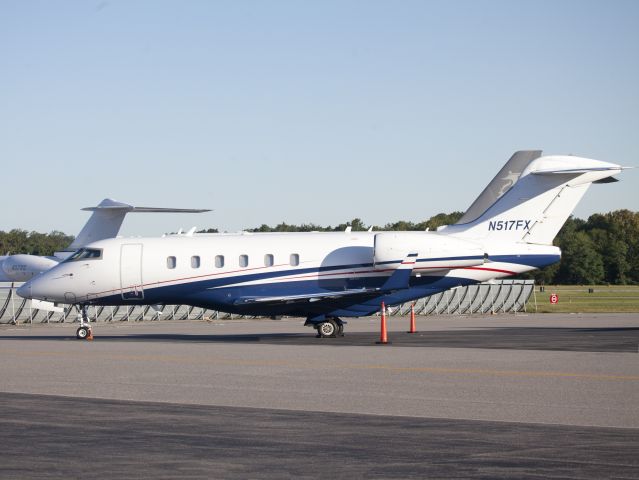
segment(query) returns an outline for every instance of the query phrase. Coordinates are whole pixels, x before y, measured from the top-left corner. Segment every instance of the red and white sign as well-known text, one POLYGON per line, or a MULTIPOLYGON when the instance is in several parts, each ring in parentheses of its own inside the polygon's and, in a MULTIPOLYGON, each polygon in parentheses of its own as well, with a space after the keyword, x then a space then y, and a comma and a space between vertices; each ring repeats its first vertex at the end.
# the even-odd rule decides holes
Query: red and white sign
POLYGON ((555 293, 554 293, 550 295, 550 303, 553 304, 557 304, 559 299, 557 294, 555 293))

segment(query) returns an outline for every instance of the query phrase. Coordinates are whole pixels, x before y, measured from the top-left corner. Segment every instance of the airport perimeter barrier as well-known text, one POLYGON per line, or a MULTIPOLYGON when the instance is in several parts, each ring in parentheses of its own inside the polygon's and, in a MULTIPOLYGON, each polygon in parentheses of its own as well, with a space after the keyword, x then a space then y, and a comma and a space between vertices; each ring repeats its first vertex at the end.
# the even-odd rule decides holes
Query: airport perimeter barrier
MULTIPOLYGON (((512 313, 525 312, 531 295, 535 295, 534 280, 502 280, 495 282, 456 287, 415 301, 415 314, 420 315, 450 315, 512 313)), ((88 313, 91 321, 119 322, 124 321, 144 321, 254 318, 185 305, 165 305, 160 312, 149 306, 89 306, 88 313)), ((0 324, 35 323, 58 323, 78 321, 78 310, 69 305, 58 305, 63 310, 56 312, 33 308, 30 300, 23 299, 16 294, 16 290, 22 283, 0 283, 0 324)), ((389 307, 387 312, 391 315, 410 315, 411 302, 397 306, 389 307)), ((536 311, 536 296, 533 303, 536 311)))

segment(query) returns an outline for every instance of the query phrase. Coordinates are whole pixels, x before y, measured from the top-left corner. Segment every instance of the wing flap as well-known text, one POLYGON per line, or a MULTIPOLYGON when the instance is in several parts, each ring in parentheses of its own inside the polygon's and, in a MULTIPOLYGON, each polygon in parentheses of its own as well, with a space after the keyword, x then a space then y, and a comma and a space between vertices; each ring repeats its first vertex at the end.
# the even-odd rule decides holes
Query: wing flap
POLYGON ((246 296, 235 299, 234 305, 261 304, 282 304, 311 303, 325 300, 338 299, 349 297, 362 297, 380 295, 394 291, 409 288, 410 277, 415 264, 417 253, 410 252, 380 288, 367 288, 320 292, 307 294, 272 296, 246 296))
POLYGON ((355 289, 307 294, 274 296, 249 296, 237 298, 234 302, 235 305, 256 304, 272 303, 273 304, 289 304, 306 302, 310 303, 328 299, 333 299, 354 296, 364 296, 372 294, 377 294, 381 290, 377 288, 371 289, 355 289))

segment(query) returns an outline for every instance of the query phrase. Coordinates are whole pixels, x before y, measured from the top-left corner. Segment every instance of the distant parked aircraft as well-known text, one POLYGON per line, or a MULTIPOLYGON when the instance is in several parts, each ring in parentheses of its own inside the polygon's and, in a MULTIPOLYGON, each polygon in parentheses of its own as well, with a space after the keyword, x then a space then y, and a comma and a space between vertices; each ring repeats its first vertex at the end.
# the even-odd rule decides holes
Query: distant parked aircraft
POLYGON ((42 256, 23 254, 0 256, 0 282, 24 282, 45 271, 57 265, 83 246, 96 241, 116 237, 127 213, 134 212, 171 213, 197 213, 211 211, 203 209, 185 209, 136 207, 107 198, 102 201, 98 206, 83 208, 82 210, 94 212, 73 242, 63 251, 55 252, 53 256, 42 256))
POLYGON ((369 315, 379 310, 382 301, 387 305, 399 304, 459 286, 517 274, 555 263, 560 259, 560 249, 552 245, 552 240, 592 183, 607 183, 624 168, 612 163, 571 156, 541 156, 541 151, 517 151, 456 224, 439 228, 436 232, 337 232, 169 235, 163 238, 122 238, 103 240, 86 245, 56 267, 22 286, 17 293, 23 297, 79 305, 83 314, 77 337, 85 338, 91 333, 86 318, 86 305, 186 304, 240 314, 272 316, 277 315, 304 316, 322 337, 340 335, 343 330, 343 318, 369 315))

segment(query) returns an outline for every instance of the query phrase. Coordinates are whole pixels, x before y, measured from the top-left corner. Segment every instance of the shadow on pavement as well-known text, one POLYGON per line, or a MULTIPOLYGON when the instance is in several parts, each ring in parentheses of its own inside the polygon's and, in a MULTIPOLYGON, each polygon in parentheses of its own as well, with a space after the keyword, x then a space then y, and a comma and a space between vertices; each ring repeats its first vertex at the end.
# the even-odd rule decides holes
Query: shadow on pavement
MULTIPOLYGON (((389 332, 389 347, 473 348, 497 349, 577 351, 592 352, 638 352, 639 344, 639 328, 628 327, 612 328, 549 328, 509 327, 466 330, 420 332, 413 334, 402 332, 389 332)), ((372 346, 380 338, 378 333, 346 332, 345 337, 329 338, 317 338, 312 331, 301 333, 235 334, 231 335, 163 333, 101 335, 99 327, 94 330, 95 341, 104 342, 175 342, 198 343, 260 343, 282 345, 325 345, 338 347, 353 346, 372 346)), ((56 335, 8 335, 0 336, 0 341, 76 341, 73 327, 66 336, 56 335)))

